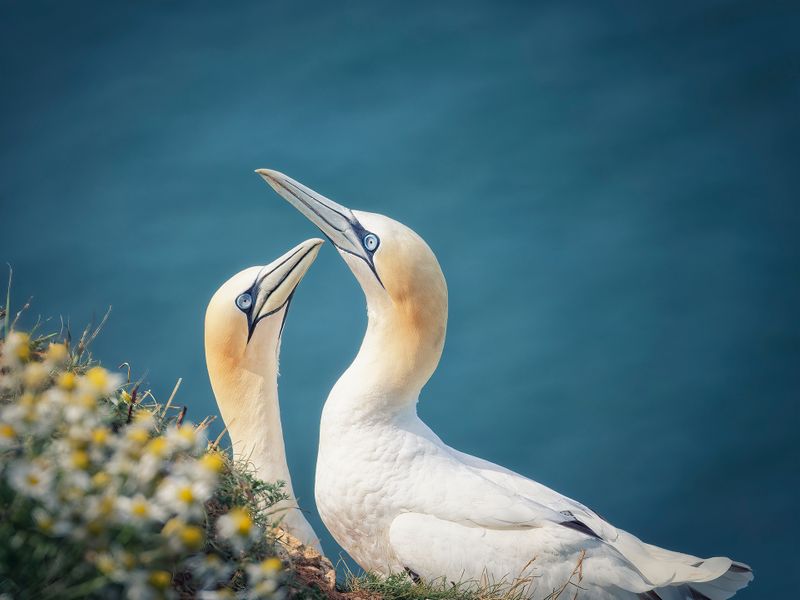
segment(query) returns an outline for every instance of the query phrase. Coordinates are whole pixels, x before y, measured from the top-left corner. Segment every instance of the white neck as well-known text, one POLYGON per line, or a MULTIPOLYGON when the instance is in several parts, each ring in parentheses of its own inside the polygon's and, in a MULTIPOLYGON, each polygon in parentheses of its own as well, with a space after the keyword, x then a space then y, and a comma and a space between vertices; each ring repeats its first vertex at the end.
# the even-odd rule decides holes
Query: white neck
POLYGON ((235 386, 228 386, 220 395, 232 396, 219 404, 231 439, 235 457, 249 461, 254 466, 258 477, 267 482, 281 481, 285 482, 284 491, 293 498, 293 491, 286 456, 281 421, 276 378, 277 374, 273 366, 273 374, 264 375, 243 370, 238 375, 235 386), (234 405, 239 409, 232 414, 227 414, 234 405))
POLYGON ((297 507, 286 457, 280 414, 277 386, 277 360, 259 361, 257 365, 238 364, 234 365, 227 361, 216 361, 209 355, 208 367, 213 389, 231 440, 235 457, 249 462, 253 465, 257 477, 267 482, 283 481, 287 499, 276 506, 280 511, 281 526, 305 544, 309 545, 321 552, 319 541, 311 526, 297 507))
POLYGON ((421 390, 435 370, 441 355, 446 324, 446 313, 438 313, 430 319, 419 321, 417 312, 410 316, 408 307, 383 299, 370 301, 368 296, 368 325, 362 344, 356 357, 331 391, 326 407, 329 413, 339 413, 347 423, 360 420, 375 421, 392 420, 416 414, 416 405, 421 390))

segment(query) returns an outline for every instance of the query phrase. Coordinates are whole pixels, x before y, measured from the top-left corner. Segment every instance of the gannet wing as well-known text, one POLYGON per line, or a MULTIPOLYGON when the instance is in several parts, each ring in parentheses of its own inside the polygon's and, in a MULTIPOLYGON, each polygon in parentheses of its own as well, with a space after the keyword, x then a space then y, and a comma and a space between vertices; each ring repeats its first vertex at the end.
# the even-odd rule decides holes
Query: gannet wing
MULTIPOLYGON (((409 513, 418 513, 420 520, 434 517, 440 521, 437 526, 451 531, 455 525, 476 529, 493 538, 498 536, 502 544, 507 538, 519 543, 544 532, 556 536, 565 543, 578 544, 581 549, 593 549, 596 559, 619 561, 638 574, 642 583, 649 586, 648 590, 680 587, 678 594, 701 593, 714 600, 727 598, 752 580, 752 573, 748 566, 725 557, 701 558, 660 548, 643 542, 634 536, 613 526, 585 506, 533 481, 492 463, 457 451, 449 447, 426 426, 420 425, 416 432, 436 448, 426 448, 423 486, 426 492, 416 494, 414 506, 409 506, 409 513), (522 538, 512 535, 514 529, 522 538)), ((556 544, 551 540, 540 546, 545 552, 556 544)), ((626 590, 636 590, 637 586, 628 580, 626 590)), ((402 531, 400 520, 397 531, 402 531)), ((679 595, 675 598, 693 597, 679 595)))
POLYGON ((578 532, 584 537, 601 539, 599 535, 573 515, 554 510, 532 497, 527 497, 485 476, 480 472, 459 461, 445 447, 423 444, 424 449, 418 463, 417 476, 414 481, 418 489, 409 500, 407 511, 430 515, 450 522, 493 529, 528 529, 556 525, 578 532))
POLYGON ((528 499, 535 501, 558 513, 568 516, 572 516, 589 527, 605 541, 612 542, 618 538, 619 531, 596 513, 581 503, 559 493, 544 485, 491 462, 456 450, 449 447, 447 448, 458 461, 474 470, 482 476, 500 486, 528 499))
POLYGON ((568 597, 590 581, 594 593, 590 597, 595 600, 639 600, 637 594, 649 591, 653 586, 616 553, 597 551, 603 542, 583 537, 569 529, 546 523, 538 528, 501 530, 459 523, 420 513, 404 513, 394 518, 389 529, 389 544, 400 565, 408 571, 427 580, 444 577, 449 581, 490 586, 501 584, 516 587, 514 596, 543 598, 563 587, 569 587, 568 597))
POLYGON ((743 587, 753 578, 751 570, 747 565, 733 561, 726 557, 713 557, 708 559, 669 550, 643 542, 635 536, 612 525, 586 506, 543 485, 496 464, 449 448, 450 451, 457 460, 498 485, 539 503, 560 514, 572 516, 596 533, 600 539, 643 575, 646 580, 659 587, 679 582, 699 584, 694 586, 695 591, 705 593, 709 597, 717 597, 707 592, 714 591, 722 597, 727 597, 743 587))

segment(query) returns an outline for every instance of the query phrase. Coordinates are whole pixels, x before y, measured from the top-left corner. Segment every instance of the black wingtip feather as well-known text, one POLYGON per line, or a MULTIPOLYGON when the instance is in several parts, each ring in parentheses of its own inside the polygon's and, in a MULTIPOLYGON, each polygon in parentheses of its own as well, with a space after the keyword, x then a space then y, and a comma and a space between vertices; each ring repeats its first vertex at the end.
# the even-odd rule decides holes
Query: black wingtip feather
POLYGON ((560 525, 580 532, 584 534, 599 540, 603 539, 589 527, 583 523, 577 520, 562 521, 560 525))

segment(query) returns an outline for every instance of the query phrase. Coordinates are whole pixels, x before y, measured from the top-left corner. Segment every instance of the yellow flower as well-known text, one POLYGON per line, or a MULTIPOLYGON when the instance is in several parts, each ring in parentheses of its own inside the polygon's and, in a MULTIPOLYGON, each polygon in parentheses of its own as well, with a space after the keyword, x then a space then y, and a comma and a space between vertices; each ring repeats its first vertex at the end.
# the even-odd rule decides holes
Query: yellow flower
POLYGON ((34 362, 27 365, 23 374, 23 381, 26 388, 34 390, 41 389, 46 383, 49 376, 47 368, 41 363, 34 362))
POLYGON ((233 520, 236 532, 242 536, 248 536, 253 526, 252 520, 246 510, 237 507, 232 509, 229 513, 233 520))
POLYGON ((276 572, 280 570, 282 566, 282 561, 276 557, 272 557, 266 559, 259 564, 263 572, 268 573, 272 573, 276 572))
POLYGON ((51 516, 45 514, 41 514, 36 517, 37 527, 44 533, 48 534, 53 531, 54 522, 51 516))
POLYGON ((133 569, 136 565, 136 561, 134 556, 131 553, 123 551, 119 556, 120 562, 122 563, 123 567, 129 570, 133 569))
POLYGON ((201 548, 203 544, 203 532, 200 527, 192 525, 186 525, 180 530, 179 535, 181 541, 189 550, 197 550, 201 548))
POLYGON ((224 459, 220 456, 218 452, 208 452, 201 457, 199 461, 202 467, 211 472, 218 473, 221 471, 224 465, 224 459))
POLYGON ((193 427, 182 425, 177 428, 177 432, 180 437, 188 444, 193 444, 196 440, 196 433, 193 427))
POLYGON ((106 516, 110 515, 113 511, 115 506, 115 501, 114 497, 110 496, 105 496, 102 501, 100 507, 102 515, 106 516))
POLYGON ((89 455, 85 451, 79 450, 72 453, 71 459, 72 465, 76 468, 80 470, 86 470, 89 466, 90 462, 89 455))
POLYGON ((178 499, 187 504, 193 503, 194 498, 194 494, 192 489, 190 485, 185 485, 178 488, 177 493, 178 499))
POLYGON ((147 516, 149 509, 148 505, 146 501, 142 499, 134 499, 131 503, 130 509, 132 514, 138 517, 142 517, 147 516))
POLYGON ((91 434, 92 442, 96 445, 100 446, 104 446, 108 441, 110 432, 106 427, 98 427, 93 429, 91 434))
POLYGON ((16 431, 13 426, 7 423, 0 423, 0 438, 7 439, 12 439, 16 437, 16 431))
POLYGON ((138 428, 132 428, 127 431, 126 437, 130 440, 137 443, 142 444, 146 443, 149 438, 149 434, 146 430, 138 428))
POLYGON ((64 372, 59 375, 57 381, 57 385, 62 389, 69 391, 73 390, 76 386, 77 378, 74 373, 70 372, 64 372))
POLYGON ((86 379, 98 390, 104 390, 108 384, 108 371, 102 367, 96 366, 88 370, 85 375, 86 379))
POLYGON ((20 397, 19 404, 25 408, 32 408, 37 402, 38 398, 33 394, 29 392, 24 392, 20 397))
POLYGON ((96 488, 102 488, 106 486, 110 483, 111 479, 110 475, 104 471, 99 471, 92 476, 91 481, 92 485, 96 488))
POLYGON ((29 360, 31 354, 30 349, 30 336, 26 333, 18 332, 14 332, 16 349, 15 353, 17 358, 22 361, 26 361, 29 360))
POLYGON ((104 530, 105 526, 103 522, 99 520, 91 520, 86 526, 87 531, 91 534, 95 536, 102 534, 104 530))
POLYGON ((183 526, 183 522, 177 517, 173 517, 167 521, 162 529, 162 534, 169 536, 173 535, 178 532, 183 526))
POLYGON ((95 561, 96 566, 100 572, 107 575, 113 572, 116 568, 116 564, 112 557, 108 554, 104 553, 98 555, 95 561))
POLYGON ((172 576, 169 572, 161 570, 151 571, 148 577, 148 583, 154 588, 162 590, 167 588, 170 584, 172 580, 172 576))
POLYGON ((141 425, 148 427, 152 426, 153 413, 149 409, 140 408, 135 414, 134 418, 134 422, 141 425))
POLYGON ((91 394, 83 393, 78 395, 76 399, 77 403, 87 409, 91 409, 97 407, 97 399, 91 394))
POLYGON ((152 455, 156 457, 163 457, 167 453, 168 449, 168 444, 166 439, 162 437, 157 437, 150 440, 146 447, 145 451, 152 455))
POLYGON ((126 403, 130 403, 132 398, 131 397, 130 393, 124 390, 122 390, 120 394, 121 399, 126 403))
POLYGON ((65 344, 61 343, 51 343, 46 353, 46 360, 51 363, 56 365, 65 363, 69 357, 69 353, 65 344))

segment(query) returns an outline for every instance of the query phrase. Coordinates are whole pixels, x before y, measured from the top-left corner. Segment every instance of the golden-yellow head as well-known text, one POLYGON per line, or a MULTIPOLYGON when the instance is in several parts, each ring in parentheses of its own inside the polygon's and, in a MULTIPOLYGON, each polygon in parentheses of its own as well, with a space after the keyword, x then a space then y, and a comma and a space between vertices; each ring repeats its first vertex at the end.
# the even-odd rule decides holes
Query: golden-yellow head
POLYGON ((252 267, 239 272, 223 284, 213 296, 206 311, 205 330, 205 339, 208 367, 213 380, 216 371, 231 371, 235 366, 259 372, 265 360, 277 360, 277 350, 288 307, 295 289, 315 259, 323 240, 314 238, 300 244, 270 264, 262 267, 252 267))
POLYGON ((445 279, 434 253, 422 238, 407 226, 383 215, 351 210, 321 195, 287 176, 275 171, 263 169, 257 171, 271 187, 315 224, 333 243, 359 282, 367 298, 371 332, 380 337, 380 352, 393 362, 392 370, 396 370, 398 379, 413 378, 413 386, 428 379, 438 362, 444 343, 447 318, 447 289, 445 279))

